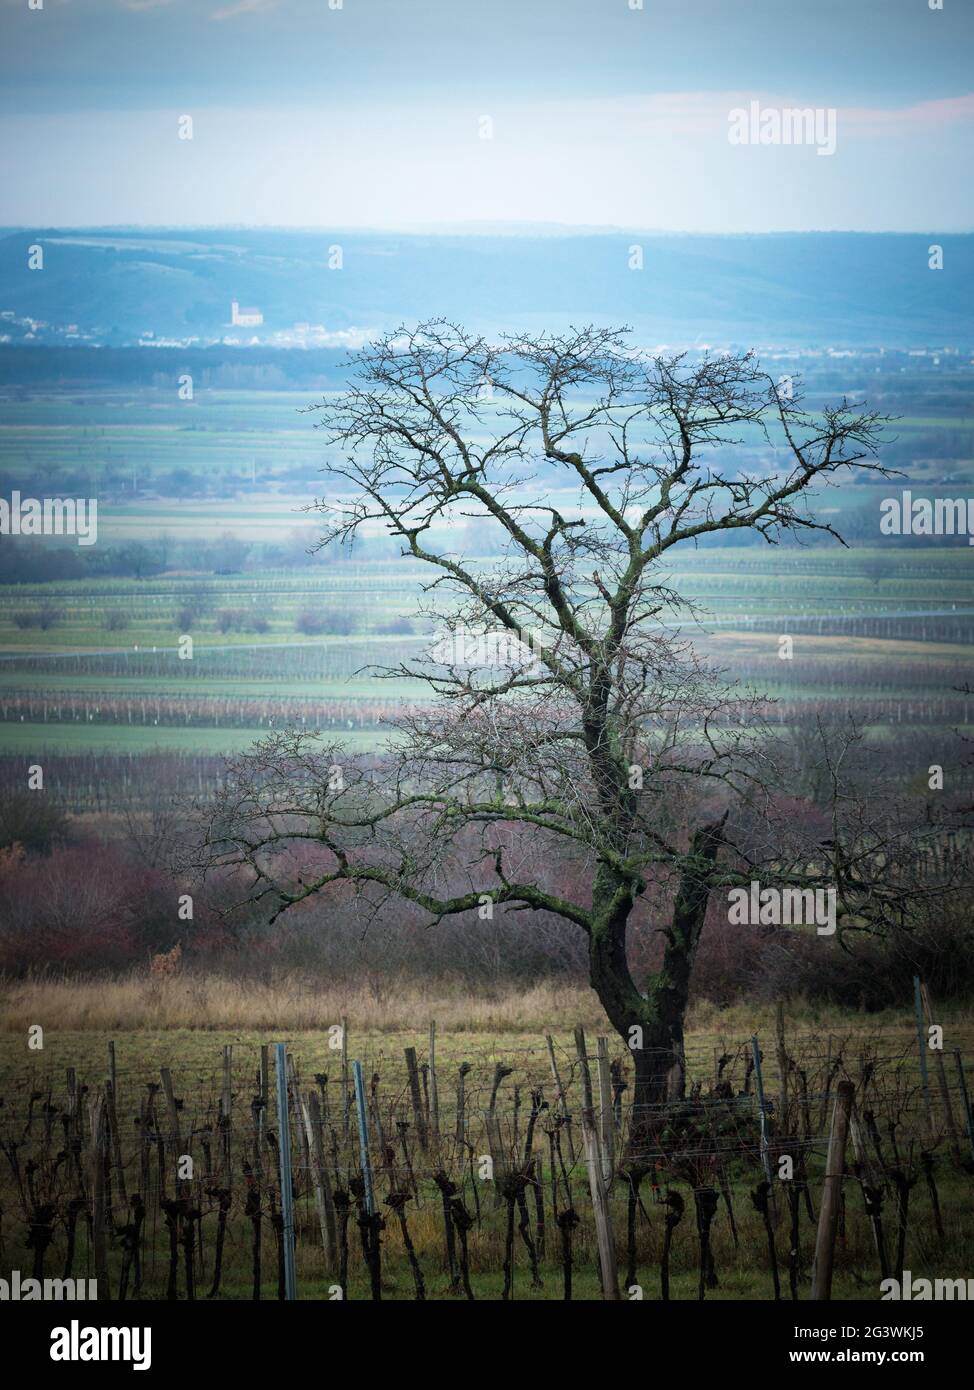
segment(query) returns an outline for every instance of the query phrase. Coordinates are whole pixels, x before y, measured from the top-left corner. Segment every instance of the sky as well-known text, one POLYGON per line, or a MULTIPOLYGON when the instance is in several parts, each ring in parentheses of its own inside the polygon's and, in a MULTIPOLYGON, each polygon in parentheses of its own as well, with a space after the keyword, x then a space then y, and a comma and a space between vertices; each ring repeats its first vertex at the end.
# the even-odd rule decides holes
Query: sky
POLYGON ((974 7, 969 0, 365 0, 0 0, 0 223, 8 226, 245 225, 446 229, 471 223, 542 224, 700 232, 832 230, 954 232, 974 229, 974 7), (823 138, 834 110, 834 153, 815 143, 731 143, 735 111, 751 112, 753 102, 771 137, 776 112, 800 107, 819 112, 823 138))

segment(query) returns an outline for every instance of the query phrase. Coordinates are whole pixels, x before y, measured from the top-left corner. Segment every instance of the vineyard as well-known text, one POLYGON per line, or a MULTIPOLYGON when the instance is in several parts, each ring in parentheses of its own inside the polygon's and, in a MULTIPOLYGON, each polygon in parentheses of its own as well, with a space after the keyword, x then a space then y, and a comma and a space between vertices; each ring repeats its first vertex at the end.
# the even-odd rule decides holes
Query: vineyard
MULTIPOLYGON (((212 697, 196 698, 183 695, 166 695, 122 697, 106 692, 66 693, 56 698, 34 695, 0 698, 0 720, 11 723, 124 725, 269 730, 286 726, 339 733, 357 729, 380 729, 407 708, 429 708, 399 701, 377 699, 331 700, 212 697)), ((944 695, 938 698, 840 698, 800 701, 780 700, 757 705, 756 710, 765 721, 782 726, 794 726, 810 714, 830 712, 836 714, 857 713, 867 721, 911 725, 924 722, 966 724, 971 718, 969 703, 962 695, 944 695)))
MULTIPOLYGON (((629 1102, 632 1063, 618 1040, 554 1037, 499 1050, 435 1030, 397 1051, 388 1039, 354 1038, 346 1020, 288 1045, 204 1044, 189 1057, 176 1039, 163 1045, 159 1065, 143 1040, 108 1042, 100 1066, 91 1051, 51 1041, 5 1064, 2 1131, 3 1277, 96 1280, 100 1295, 124 1299, 392 1298, 397 1299, 714 1299, 879 1298, 881 1280, 910 1269, 913 1280, 960 1274, 970 1265, 974 1141, 964 1060, 948 1038, 942 1051, 926 1047, 929 1011, 922 1018, 922 1051, 898 1034, 788 1035, 781 1009, 774 1038, 690 1042, 687 1098, 636 1118, 629 1102)), ((178 961, 157 958, 159 974, 178 969, 178 961)))
MULTIPOLYGON (((22 774, 22 759, 46 755, 50 776, 76 784, 73 772, 53 764, 114 751, 121 761, 163 751, 192 760, 237 750, 264 733, 290 725, 343 739, 358 749, 376 749, 397 712, 428 697, 423 684, 403 678, 379 679, 377 671, 416 661, 431 643, 431 619, 422 613, 421 568, 411 561, 346 559, 309 571, 252 570, 242 573, 53 582, 8 588, 0 626, 0 748, 10 755, 15 786, 22 774)), ((674 581, 703 612, 703 621, 685 632, 716 667, 770 699, 761 712, 771 725, 784 730, 806 726, 809 720, 853 716, 865 726, 941 731, 944 739, 971 719, 967 696, 974 632, 966 551, 835 552, 783 551, 769 558, 741 549, 704 551, 675 565, 674 581), (792 638, 790 660, 781 660, 781 636, 792 638)), ((72 789, 71 805, 82 810, 92 802, 72 789)))

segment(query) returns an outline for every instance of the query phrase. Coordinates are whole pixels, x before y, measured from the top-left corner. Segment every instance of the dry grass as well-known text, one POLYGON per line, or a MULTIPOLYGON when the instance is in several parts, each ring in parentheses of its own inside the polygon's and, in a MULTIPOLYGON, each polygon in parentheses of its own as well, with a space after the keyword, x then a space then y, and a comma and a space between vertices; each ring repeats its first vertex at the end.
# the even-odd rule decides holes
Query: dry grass
POLYGON ((325 1029, 345 1015, 357 1030, 384 1032, 425 1029, 432 1020, 449 1032, 521 1032, 575 1022, 605 1025, 596 997, 589 988, 547 981, 530 986, 478 991, 448 986, 390 982, 387 988, 374 989, 360 983, 324 982, 286 976, 267 983, 215 974, 182 973, 172 977, 152 977, 141 971, 118 978, 104 979, 53 977, 0 981, 0 1031, 21 1032, 36 1021, 55 1023, 58 1031, 152 1031, 176 1029, 209 1030, 231 1029, 304 1031, 325 1029))
MULTIPOLYGON (((543 981, 530 986, 508 985, 485 989, 441 982, 388 981, 380 985, 284 975, 267 981, 185 970, 173 976, 154 976, 144 970, 118 977, 88 978, 50 975, 18 980, 0 978, 0 1033, 22 1033, 37 1021, 64 1032, 266 1031, 319 1032, 344 1016, 358 1033, 424 1033, 432 1019, 447 1034, 514 1034, 559 1032, 578 1024, 605 1032, 608 1023, 593 991, 583 984, 543 981)), ((891 1029, 909 1039, 914 1026, 908 1000, 904 1009, 869 1015, 791 999, 787 1009, 789 1026, 807 1029, 891 1029)), ((754 1032, 773 1028, 774 1007, 743 999, 727 1008, 702 1000, 690 1008, 688 1032, 748 1037, 754 1032)), ((951 1019, 954 1046, 974 1042, 972 1013, 954 1008, 941 1010, 951 1019)))

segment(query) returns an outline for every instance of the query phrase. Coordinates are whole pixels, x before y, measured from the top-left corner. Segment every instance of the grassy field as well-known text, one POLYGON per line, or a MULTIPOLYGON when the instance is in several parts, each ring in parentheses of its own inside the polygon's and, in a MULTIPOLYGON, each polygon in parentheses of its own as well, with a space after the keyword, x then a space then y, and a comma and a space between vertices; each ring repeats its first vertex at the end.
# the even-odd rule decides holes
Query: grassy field
MULTIPOLYGON (((167 380, 156 388, 59 392, 5 400, 0 437, 0 470, 22 461, 53 470, 67 464, 97 476, 125 471, 137 462, 139 477, 150 482, 176 468, 190 468, 231 479, 250 480, 254 467, 263 481, 305 469, 311 477, 320 466, 324 449, 322 435, 313 428, 319 417, 307 414, 308 406, 330 397, 311 387, 284 391, 196 388, 192 401, 179 398, 176 380, 167 380)), ((974 423, 969 414, 945 414, 932 412, 898 413, 896 431, 949 431, 956 439, 958 453, 970 457, 974 423)), ((763 440, 758 428, 743 432, 745 443, 752 445, 763 440)), ((910 398, 917 403, 925 385, 914 381, 910 398)), ((832 389, 825 393, 833 399, 842 392, 832 389)), ((901 393, 907 384, 895 383, 901 393)))
MULTIPOLYGON (((19 1163, 35 1158, 34 1186, 52 1185, 57 1211, 47 1268, 58 1273, 66 1253, 64 1216, 73 1182, 43 1137, 64 1107, 67 1067, 94 1097, 108 1071, 108 1040, 113 1039, 120 1142, 109 1165, 113 1222, 121 1231, 127 1208, 120 1182, 147 1204, 141 1240, 144 1297, 164 1297, 168 1266, 164 1202, 178 1196, 172 1170, 157 1168, 176 1142, 158 1084, 164 1067, 173 1079, 182 1151, 194 1156, 194 1176, 184 1187, 179 1230, 192 1236, 197 1297, 204 1297, 213 1278, 220 1192, 228 1194, 227 1236, 218 1297, 251 1298, 254 1217, 244 1212, 244 1198, 258 1191, 263 1242, 262 1294, 276 1296, 274 1145, 255 1150, 262 1045, 284 1037, 292 1060, 291 1105, 314 1091, 322 1103, 327 1171, 332 1189, 345 1189, 358 1170, 354 1110, 345 1124, 341 1055, 330 1032, 345 1019, 347 1055, 362 1062, 369 1089, 369 1121, 382 1231, 382 1296, 415 1298, 415 1285, 396 1217, 384 1199, 392 1192, 409 1192, 408 1229, 429 1299, 453 1298, 436 1170, 450 1175, 471 1218, 469 1278, 477 1299, 500 1298, 504 1281, 506 1204, 482 1157, 522 1161, 532 1093, 541 1101, 532 1153, 542 1161, 526 1189, 540 1285, 534 1285, 529 1245, 516 1235, 511 1264, 513 1298, 561 1299, 564 1270, 553 1216, 570 1204, 581 1218, 574 1239, 574 1298, 600 1297, 586 1172, 577 1143, 579 1067, 566 1019, 584 1023, 594 1071, 594 1038, 605 1030, 590 992, 543 987, 471 1000, 412 988, 391 989, 387 999, 337 984, 315 993, 294 979, 264 986, 204 977, 153 979, 142 975, 117 982, 40 981, 5 985, 0 1000, 0 1072, 4 1079, 4 1132, 20 1134, 19 1163), (556 1098, 544 1034, 550 1030, 573 1124, 557 1126, 561 1161, 552 1147, 556 1098), (436 1019, 439 1140, 430 1116, 428 1023, 436 1019), (423 1087, 419 1113, 410 1099, 405 1048, 417 1048, 423 1087), (464 1064, 463 1144, 456 1143, 459 1065, 464 1064), (43 1052, 25 1047, 27 1023, 45 1026, 43 1052), (484 1132, 487 1111, 497 1115, 499 1140, 484 1132), (428 1147, 419 1138, 417 1112, 431 1125, 428 1147)), ((672 1239, 670 1297, 697 1298, 700 1254, 693 1218, 694 1189, 720 1192, 711 1245, 716 1281, 706 1298, 762 1300, 773 1296, 765 1230, 749 1195, 762 1178, 749 1038, 760 1037, 769 1103, 772 1162, 784 1151, 799 1152, 816 1214, 831 1103, 826 1076, 852 1078, 862 1107, 877 1112, 885 1161, 893 1164, 891 1143, 913 1184, 904 1259, 914 1278, 962 1274, 971 1267, 970 1178, 951 1158, 938 1109, 932 1138, 923 1129, 912 1019, 907 1012, 868 1018, 794 1004, 786 1013, 786 1047, 809 1085, 781 1112, 771 1010, 699 1008, 691 1019, 687 1050, 690 1079, 710 1090, 718 1057, 736 1095, 716 1150, 659 1153, 653 1176, 643 1180, 632 1249, 636 1268, 627 1272, 625 1106, 616 1144, 610 1200, 622 1283, 634 1282, 647 1300, 659 1298, 666 1194, 678 1192, 688 1208, 672 1239), (931 1154, 933 1189, 923 1176, 920 1145, 931 1154), (944 1235, 937 1236, 931 1203, 936 1193, 944 1235)), ((302 1298, 332 1298, 339 1275, 336 1255, 324 1250, 314 1192, 315 1164, 299 1119, 293 1133, 299 1291, 302 1298)), ((879 1293, 876 1249, 850 1156, 833 1296, 874 1301, 879 1293)), ((6 1211, 4 1273, 24 1264, 11 1233, 20 1205, 9 1162, 0 1177, 6 1211)), ((798 1209, 797 1296, 806 1299, 815 1225, 803 1203, 798 1209)), ((352 1217, 347 1297, 369 1298, 369 1276, 352 1217)), ((788 1297, 788 1202, 779 1183, 775 1235, 783 1296, 788 1297)), ((967 1013, 945 1019, 949 1047, 972 1048, 974 1019, 967 1013)), ((125 1241, 110 1242, 109 1271, 113 1291, 122 1279, 125 1241)), ((894 1189, 889 1179, 886 1241, 895 1249, 894 1189)), ((91 1273, 91 1251, 81 1230, 74 1259, 91 1273)), ((610 1036, 608 1053, 625 1068, 624 1047, 610 1036)), ((878 1157, 870 1151, 862 1171, 877 1182, 878 1157)), ((272 1081, 265 1129, 276 1128, 272 1081)), ((188 1294, 181 1253, 176 1295, 188 1294)))
MULTIPOLYGON (((416 657, 429 640, 429 621, 419 616, 421 570, 405 561, 329 565, 322 570, 89 581, 17 586, 0 613, 0 753, 142 751, 231 752, 283 722, 322 728, 356 747, 375 746, 376 732, 403 699, 424 698, 422 685, 378 678, 374 669, 416 657), (308 636, 299 630, 300 613, 342 613, 351 631, 308 636), (23 627, 21 618, 48 608, 57 615, 50 628, 23 627), (180 660, 177 643, 186 624, 193 641, 192 658, 180 660)), ((706 550, 673 565, 673 582, 709 616, 688 632, 717 667, 796 710, 827 702, 858 710, 867 724, 888 724, 893 701, 905 705, 907 722, 949 729, 968 718, 958 691, 974 660, 974 596, 967 550, 883 552, 883 575, 869 578, 870 552, 706 550), (780 634, 794 637, 793 659, 779 660, 780 634)))

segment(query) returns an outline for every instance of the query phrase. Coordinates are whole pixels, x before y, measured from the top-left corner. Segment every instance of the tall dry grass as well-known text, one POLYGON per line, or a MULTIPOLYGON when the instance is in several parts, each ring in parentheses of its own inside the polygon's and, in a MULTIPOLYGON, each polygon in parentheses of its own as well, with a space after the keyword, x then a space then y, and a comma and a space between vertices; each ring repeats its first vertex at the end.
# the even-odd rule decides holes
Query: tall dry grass
MULTIPOLYGON (((585 985, 545 980, 530 986, 512 984, 488 990, 437 981, 329 982, 291 974, 264 981, 215 973, 182 972, 161 978, 143 970, 120 976, 96 978, 54 974, 16 980, 0 977, 0 1032, 18 1033, 37 1023, 64 1032, 117 1032, 286 1030, 290 1033, 326 1029, 344 1015, 358 1032, 391 1033, 425 1031, 433 1019, 445 1033, 557 1033, 578 1024, 602 1032, 611 1031, 594 992, 585 985)), ((861 1029, 871 1032, 890 1029, 909 1040, 915 1025, 908 1002, 903 1009, 867 1014, 792 998, 786 1005, 789 1028, 803 1031, 861 1029)), ((774 1006, 741 999, 726 1007, 702 999, 691 1007, 687 1021, 688 1033, 745 1038, 774 1029, 774 1006)), ((970 1009, 941 1009, 950 1023, 953 1046, 974 1047, 974 1018, 970 1009)))
POLYGON ((216 974, 183 973, 159 978, 140 971, 123 976, 99 979, 49 975, 21 980, 0 980, 0 1031, 17 1032, 38 1021, 62 1031, 151 1031, 175 1029, 286 1029, 297 1031, 325 1029, 345 1015, 358 1030, 389 1032, 426 1028, 431 1020, 450 1032, 519 1032, 564 1025, 568 1021, 603 1027, 605 1020, 595 995, 586 987, 547 981, 528 986, 474 994, 458 986, 393 983, 380 989, 357 982, 316 982, 297 976, 285 976, 266 983, 216 974))

